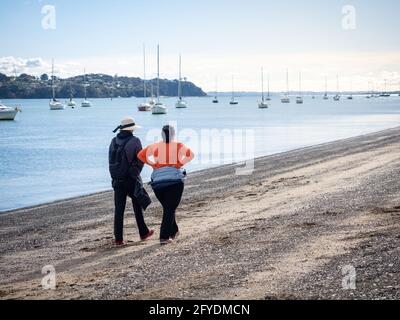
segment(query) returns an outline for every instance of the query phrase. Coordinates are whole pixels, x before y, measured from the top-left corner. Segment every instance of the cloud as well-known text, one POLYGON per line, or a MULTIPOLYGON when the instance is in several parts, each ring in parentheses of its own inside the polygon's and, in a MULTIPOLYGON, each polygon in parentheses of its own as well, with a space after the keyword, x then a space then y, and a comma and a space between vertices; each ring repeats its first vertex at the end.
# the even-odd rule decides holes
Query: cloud
POLYGON ((6 57, 0 57, 0 72, 9 75, 17 73, 18 74, 24 73, 33 74, 37 74, 41 70, 45 69, 47 66, 41 58, 30 58, 26 59, 22 58, 18 58, 11 56, 6 57))
POLYGON ((25 65, 25 67, 30 68, 37 68, 43 66, 43 62, 41 58, 32 58, 34 59, 30 59, 26 60, 25 65))

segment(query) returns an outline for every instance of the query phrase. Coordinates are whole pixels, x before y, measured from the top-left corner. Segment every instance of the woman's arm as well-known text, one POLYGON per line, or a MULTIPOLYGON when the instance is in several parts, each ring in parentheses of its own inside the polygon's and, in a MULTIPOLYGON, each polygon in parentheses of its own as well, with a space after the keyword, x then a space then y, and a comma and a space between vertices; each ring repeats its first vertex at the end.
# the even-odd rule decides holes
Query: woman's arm
POLYGON ((155 164, 154 162, 150 160, 151 155, 152 156, 154 157, 153 145, 150 145, 140 151, 137 156, 139 160, 148 165, 154 168, 155 164))
POLYGON ((183 165, 185 165, 194 159, 195 156, 192 150, 184 145, 185 144, 181 144, 181 148, 180 146, 178 157, 179 157, 179 162, 183 165))

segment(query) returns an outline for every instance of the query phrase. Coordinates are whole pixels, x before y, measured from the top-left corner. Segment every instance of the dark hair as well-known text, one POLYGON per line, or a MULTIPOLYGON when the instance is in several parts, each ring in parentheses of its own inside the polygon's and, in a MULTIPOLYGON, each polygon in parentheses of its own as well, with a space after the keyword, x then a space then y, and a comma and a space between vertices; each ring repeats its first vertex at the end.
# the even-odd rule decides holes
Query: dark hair
POLYGON ((162 137, 164 142, 166 143, 170 143, 170 141, 174 138, 175 134, 175 128, 169 125, 165 125, 162 129, 162 137))

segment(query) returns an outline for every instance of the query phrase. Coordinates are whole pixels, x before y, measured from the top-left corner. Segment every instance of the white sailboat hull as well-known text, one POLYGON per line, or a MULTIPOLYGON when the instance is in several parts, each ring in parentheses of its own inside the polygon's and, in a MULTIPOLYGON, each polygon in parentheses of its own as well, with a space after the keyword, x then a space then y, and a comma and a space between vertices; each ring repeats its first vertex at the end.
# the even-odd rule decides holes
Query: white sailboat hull
POLYGON ((281 98, 281 103, 290 103, 290 98, 288 97, 285 97, 281 98))
POLYGON ((62 103, 58 101, 51 101, 49 104, 50 110, 63 110, 65 109, 65 105, 62 103))
POLYGON ((16 116, 17 112, 18 114, 18 109, 8 108, 10 107, 7 107, 0 109, 0 120, 14 120, 16 116))
POLYGON ((152 107, 149 103, 141 103, 138 107, 138 111, 143 112, 151 111, 152 107))
POLYGON ((76 106, 76 102, 74 101, 69 101, 67 105, 70 107, 75 107, 76 106))
POLYGON ((303 98, 301 97, 297 97, 296 100, 296 104, 303 104, 303 98))
POLYGON ((261 109, 264 109, 269 108, 269 104, 266 102, 261 101, 261 102, 258 103, 258 107, 261 109))
POLYGON ((334 100, 335 101, 340 101, 340 97, 341 96, 337 95, 333 98, 334 100))
POLYGON ((168 110, 166 106, 161 103, 158 103, 154 105, 152 109, 152 114, 156 115, 163 114, 167 114, 168 110))
POLYGON ((90 102, 91 101, 85 100, 81 103, 81 107, 85 107, 83 108, 88 107, 92 107, 92 103, 90 102))
POLYGON ((187 108, 187 102, 183 100, 179 100, 175 105, 176 108, 187 108))

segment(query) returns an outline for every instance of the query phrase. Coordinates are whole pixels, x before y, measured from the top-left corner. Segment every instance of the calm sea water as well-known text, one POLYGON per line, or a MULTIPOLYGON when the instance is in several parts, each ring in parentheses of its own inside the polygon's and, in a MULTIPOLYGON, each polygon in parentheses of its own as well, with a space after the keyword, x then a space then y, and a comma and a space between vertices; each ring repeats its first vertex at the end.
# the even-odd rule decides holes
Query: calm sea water
MULTIPOLYGON (((49 111, 47 100, 14 100, 2 101, 6 104, 21 104, 23 109, 14 122, 0 121, 0 211, 4 211, 90 193, 110 189, 107 158, 108 147, 113 135, 112 130, 118 125, 121 118, 128 115, 133 116, 142 127, 137 133, 144 144, 151 143, 155 138, 150 136, 154 129, 157 134, 160 128, 170 121, 176 121, 179 132, 200 136, 205 129, 225 129, 228 134, 236 129, 248 129, 254 136, 254 155, 259 156, 266 155, 372 132, 400 125, 400 97, 367 99, 363 97, 355 97, 353 101, 344 99, 340 102, 324 101, 320 96, 314 100, 307 96, 303 105, 292 103, 287 105, 281 104, 278 97, 274 98, 270 109, 257 109, 257 96, 237 97, 239 106, 229 106, 229 97, 220 97, 220 104, 211 104, 211 98, 188 98, 189 109, 174 109, 174 98, 162 100, 169 106, 169 115, 155 116, 150 113, 139 113, 136 106, 142 99, 93 99, 94 108, 69 108, 63 111, 49 111)), ((218 165, 239 159, 227 156, 223 159, 206 160, 211 152, 221 147, 214 145, 210 150, 204 140, 200 143, 186 139, 201 161, 191 164, 188 169, 193 170, 218 165)), ((241 154, 239 158, 254 156, 251 150, 241 154)), ((143 174, 144 178, 148 178, 150 171, 147 167, 143 174)))

